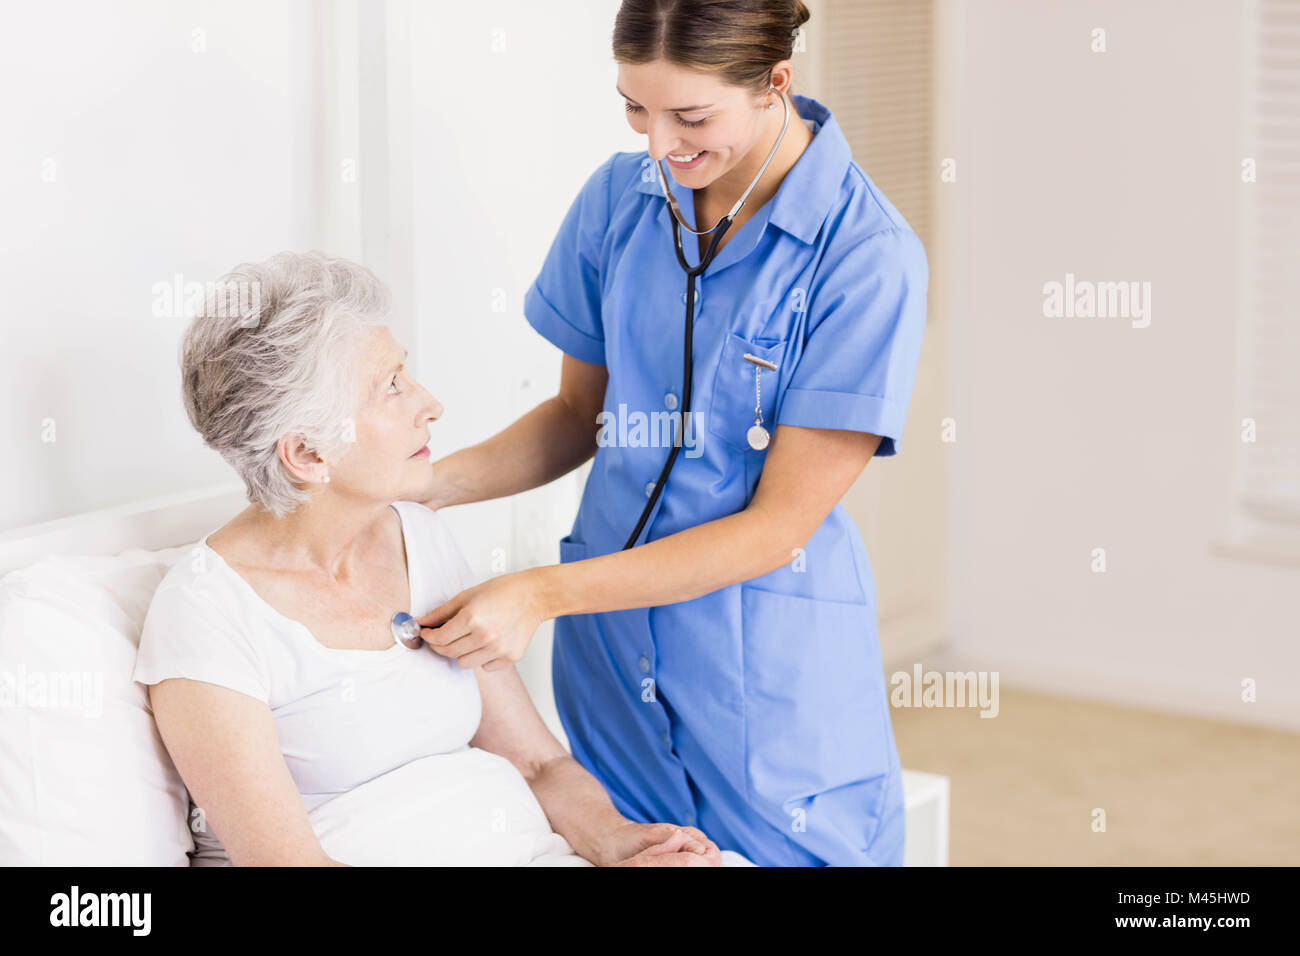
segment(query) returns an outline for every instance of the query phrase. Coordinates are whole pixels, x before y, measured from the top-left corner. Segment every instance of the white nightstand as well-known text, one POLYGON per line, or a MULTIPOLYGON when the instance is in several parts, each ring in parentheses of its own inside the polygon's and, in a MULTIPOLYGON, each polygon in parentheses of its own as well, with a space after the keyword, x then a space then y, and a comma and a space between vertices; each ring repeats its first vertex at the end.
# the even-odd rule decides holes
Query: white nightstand
POLYGON ((949 778, 943 775, 902 769, 906 819, 906 840, 903 866, 947 866, 949 837, 949 778))

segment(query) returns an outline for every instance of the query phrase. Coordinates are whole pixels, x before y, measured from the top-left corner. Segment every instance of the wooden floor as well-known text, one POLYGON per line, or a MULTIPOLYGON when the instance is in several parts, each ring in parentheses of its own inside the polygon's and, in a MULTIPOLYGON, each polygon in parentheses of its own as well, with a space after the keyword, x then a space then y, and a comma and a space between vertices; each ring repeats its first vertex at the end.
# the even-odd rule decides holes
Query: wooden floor
POLYGON ((1300 735, 1001 688, 998 716, 982 719, 975 708, 892 708, 898 752, 904 767, 948 775, 951 787, 950 865, 1300 865, 1300 735), (1105 832, 1092 832, 1093 808, 1105 810, 1105 832))

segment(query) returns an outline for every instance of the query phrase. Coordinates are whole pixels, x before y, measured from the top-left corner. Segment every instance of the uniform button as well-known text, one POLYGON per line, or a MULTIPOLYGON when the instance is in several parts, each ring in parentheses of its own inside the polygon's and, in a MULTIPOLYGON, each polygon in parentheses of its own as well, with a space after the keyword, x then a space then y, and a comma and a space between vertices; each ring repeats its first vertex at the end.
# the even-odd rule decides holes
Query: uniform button
POLYGON ((638 665, 640 670, 644 673, 649 673, 650 669, 650 663, 647 657, 643 656, 639 659, 638 665))
POLYGON ((664 400, 665 407, 670 410, 676 410, 678 403, 677 396, 673 393, 670 392, 665 395, 664 400))
POLYGON ((650 497, 653 493, 655 486, 655 482, 651 481, 646 484, 645 489, 645 493, 647 497, 650 497))
POLYGON ((693 813, 689 813, 684 817, 686 825, 690 826, 694 826, 696 821, 695 815, 693 813))
POLYGON ((672 743, 670 734, 666 732, 663 739, 666 745, 671 748, 672 743))
MULTIPOLYGON (((695 296, 695 311, 697 315, 699 311, 702 308, 703 298, 701 291, 697 288, 695 296)), ((684 306, 687 301, 687 296, 686 292, 681 292, 681 301, 684 306)))

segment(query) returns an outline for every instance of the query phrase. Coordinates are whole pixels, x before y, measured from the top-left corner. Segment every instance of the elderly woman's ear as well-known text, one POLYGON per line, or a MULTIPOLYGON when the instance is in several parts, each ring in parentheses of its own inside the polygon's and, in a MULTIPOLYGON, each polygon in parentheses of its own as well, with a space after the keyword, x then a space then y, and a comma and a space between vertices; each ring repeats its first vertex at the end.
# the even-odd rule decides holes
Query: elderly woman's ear
POLYGON ((325 483, 329 481, 329 466, 299 433, 288 433, 280 438, 277 444, 277 454, 285 469, 296 481, 307 484, 325 483))

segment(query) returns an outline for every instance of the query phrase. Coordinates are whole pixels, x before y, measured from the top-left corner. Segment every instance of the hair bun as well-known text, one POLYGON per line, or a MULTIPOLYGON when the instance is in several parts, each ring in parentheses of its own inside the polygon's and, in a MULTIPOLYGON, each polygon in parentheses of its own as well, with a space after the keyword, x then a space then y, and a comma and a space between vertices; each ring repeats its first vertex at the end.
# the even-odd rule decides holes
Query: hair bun
POLYGON ((612 43, 615 61, 635 65, 661 60, 696 71, 715 74, 724 82, 761 95, 769 87, 773 64, 792 58, 803 26, 812 16, 803 0, 675 0, 622 0, 616 15, 612 43))

